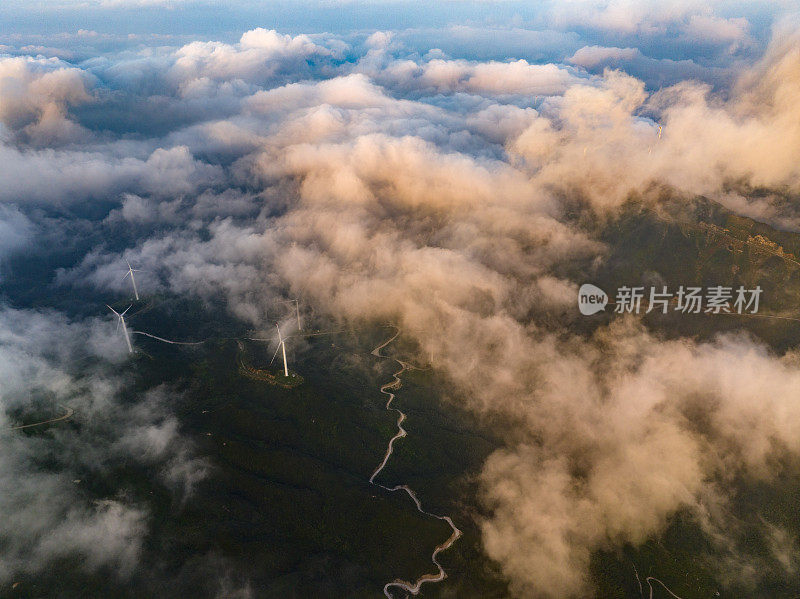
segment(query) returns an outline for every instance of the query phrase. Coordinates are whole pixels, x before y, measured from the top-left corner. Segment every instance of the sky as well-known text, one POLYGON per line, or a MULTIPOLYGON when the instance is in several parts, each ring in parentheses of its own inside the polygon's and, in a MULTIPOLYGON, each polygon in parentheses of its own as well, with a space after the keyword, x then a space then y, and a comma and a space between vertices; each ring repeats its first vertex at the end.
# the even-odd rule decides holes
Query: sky
MULTIPOLYGON (((5 2, 0 9, 0 291, 0 421, 36 387, 77 404, 99 424, 42 443, 4 429, 0 435, 0 531, 13 540, 2 548, 1 580, 17 568, 40 569, 67 550, 86 556, 87 568, 119 563, 121 577, 137 565, 137 547, 147 535, 148 513, 118 497, 94 504, 79 497, 71 482, 75 468, 96 458, 145 460, 180 498, 207 472, 170 412, 170 389, 148 389, 134 409, 120 401, 126 388, 124 347, 108 345, 114 324, 108 317, 27 295, 8 264, 23 254, 46 256, 50 289, 67 293, 122 293, 125 258, 153 275, 139 282, 142 293, 163 291, 206 300, 223 300, 229 314, 253 329, 265 326, 276 300, 298 296, 331 322, 396 322, 453 387, 455 400, 478 415, 508 420, 507 446, 490 455, 479 476, 483 504, 482 543, 518 597, 586 597, 592 551, 642 542, 663 531, 670 517, 685 508, 701 517, 709 535, 726 548, 725 485, 732 471, 768 481, 773 456, 800 454, 800 410, 795 401, 800 375, 797 353, 776 351, 751 336, 730 334, 710 340, 660 335, 633 319, 619 319, 587 336, 561 315, 574 304, 578 286, 609 256, 601 224, 619 213, 631 197, 658 208, 661 189, 687 203, 701 195, 732 211, 793 232, 800 230, 800 120, 800 44, 797 3, 592 0, 561 2, 362 2, 228 3, 123 1, 5 2), (69 447, 75 459, 46 474, 37 470, 35 456, 69 447), (21 480, 42 498, 32 505, 16 489, 21 480), (131 409, 124 432, 110 416, 131 409), (700 431, 688 421, 700 411, 709 427, 700 431), (65 339, 65 347, 54 351, 52 338, 65 339)), ((762 564, 730 547, 742 584, 757 587, 762 564)), ((797 568, 796 550, 785 560, 780 546, 773 561, 797 568)))

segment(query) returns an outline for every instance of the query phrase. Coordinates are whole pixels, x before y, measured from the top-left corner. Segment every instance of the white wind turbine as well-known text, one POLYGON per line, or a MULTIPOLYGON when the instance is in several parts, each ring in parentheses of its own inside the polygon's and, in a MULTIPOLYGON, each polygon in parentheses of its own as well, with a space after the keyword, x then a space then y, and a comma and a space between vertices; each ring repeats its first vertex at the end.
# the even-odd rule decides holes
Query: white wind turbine
POLYGON ((107 305, 107 306, 118 318, 117 326, 117 330, 119 329, 119 325, 121 324, 126 342, 129 350, 129 353, 133 353, 133 351, 128 332, 125 323, 124 316, 130 308, 130 306, 121 314, 115 311, 111 306, 107 305))
MULTIPOLYGON (((660 141, 662 137, 663 126, 660 124, 658 124, 657 129, 657 139, 660 141)), ((648 149, 648 154, 652 153, 652 144, 648 149)))
POLYGON ((140 272, 140 269, 133 269, 127 259, 125 259, 126 263, 128 266, 128 271, 123 277, 123 281, 126 277, 130 276, 132 283, 133 288, 135 295, 135 299, 139 301, 139 297, 134 275, 133 272, 140 272))
POLYGON ((290 304, 294 304, 295 308, 297 325, 298 326, 298 330, 302 331, 302 327, 300 318, 299 309, 299 299, 289 299, 291 300, 280 301, 277 303, 290 304))
POLYGON ((285 345, 285 339, 283 338, 278 324, 276 322, 276 326, 278 333, 279 344, 277 348, 270 363, 271 365, 274 360, 279 350, 282 350, 283 361, 284 367, 284 373, 287 378, 289 376, 288 369, 286 354, 285 345))

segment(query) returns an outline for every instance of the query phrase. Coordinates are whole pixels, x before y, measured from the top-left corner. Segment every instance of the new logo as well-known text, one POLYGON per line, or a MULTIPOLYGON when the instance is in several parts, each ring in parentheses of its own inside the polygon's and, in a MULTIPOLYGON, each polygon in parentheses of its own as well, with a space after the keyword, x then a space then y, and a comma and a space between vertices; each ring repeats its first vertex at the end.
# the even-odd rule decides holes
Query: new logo
POLYGON ((578 306, 581 314, 588 316, 604 310, 608 302, 608 296, 603 290, 592 284, 584 284, 579 288, 578 301, 578 306))

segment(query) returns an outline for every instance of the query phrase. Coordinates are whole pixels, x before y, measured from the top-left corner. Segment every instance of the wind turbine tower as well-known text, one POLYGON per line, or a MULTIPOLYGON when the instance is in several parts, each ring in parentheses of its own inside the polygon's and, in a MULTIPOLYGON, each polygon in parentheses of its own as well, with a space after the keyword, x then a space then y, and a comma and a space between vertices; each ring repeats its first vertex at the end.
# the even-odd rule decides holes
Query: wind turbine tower
POLYGON ((129 310, 131 306, 130 306, 121 314, 115 311, 112 307, 107 305, 107 306, 118 318, 117 327, 117 331, 121 323, 124 335, 128 349, 129 349, 129 353, 133 353, 132 345, 130 341, 129 335, 127 330, 124 318, 125 313, 129 310))
POLYGON ((279 341, 279 346, 282 351, 283 360, 284 366, 284 373, 287 378, 289 375, 285 347, 285 342, 281 335, 280 328, 276 322, 276 327, 278 331, 279 341))
POLYGON ((133 269, 126 258, 126 263, 128 266, 128 272, 124 275, 123 280, 127 277, 130 276, 136 300, 138 301, 139 297, 137 287, 135 281, 134 272, 139 272, 139 269, 133 269))

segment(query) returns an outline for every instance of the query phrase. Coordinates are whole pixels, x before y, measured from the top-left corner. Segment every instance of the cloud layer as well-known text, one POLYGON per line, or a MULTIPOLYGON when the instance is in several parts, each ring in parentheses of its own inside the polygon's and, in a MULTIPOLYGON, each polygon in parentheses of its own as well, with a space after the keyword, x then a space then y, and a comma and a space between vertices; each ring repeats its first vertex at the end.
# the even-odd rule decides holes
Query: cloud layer
POLYGON ((179 434, 175 418, 169 412, 170 398, 167 389, 154 388, 131 405, 120 397, 126 382, 116 367, 128 356, 108 321, 70 322, 58 313, 7 309, 0 310, 0 376, 4 382, 0 399, 0 490, 0 505, 5 515, 0 530, 4 543, 0 582, 8 583, 12 575, 46 570, 55 560, 78 556, 85 570, 91 571, 110 565, 124 579, 137 567, 140 550, 147 532, 148 509, 120 495, 91 500, 81 486, 107 476, 110 471, 128 462, 151 465, 165 486, 174 490, 177 498, 186 497, 207 469, 203 462, 192 455, 191 444, 179 434), (31 407, 47 408, 47 417, 72 413, 67 423, 45 435, 27 434, 13 427, 12 415, 31 407))

